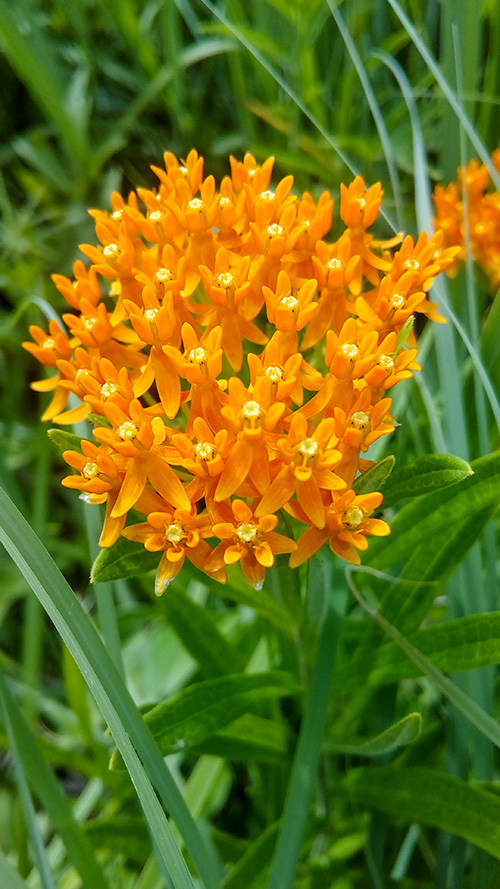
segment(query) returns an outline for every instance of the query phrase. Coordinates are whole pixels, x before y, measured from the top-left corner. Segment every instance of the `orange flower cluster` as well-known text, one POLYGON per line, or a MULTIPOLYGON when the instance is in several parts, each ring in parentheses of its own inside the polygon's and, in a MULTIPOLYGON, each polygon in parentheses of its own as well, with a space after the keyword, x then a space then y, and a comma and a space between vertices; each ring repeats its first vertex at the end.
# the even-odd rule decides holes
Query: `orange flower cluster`
MULTIPOLYGON (((445 246, 455 246, 459 247, 455 261, 447 271, 452 274, 456 274, 460 264, 465 258, 468 238, 473 257, 488 275, 493 289, 500 287, 500 193, 496 190, 492 191, 490 174, 486 166, 474 158, 466 168, 458 168, 458 181, 445 186, 439 185, 434 189, 433 198, 436 210, 435 226, 437 231, 443 232, 445 246), (465 225, 465 217, 466 207, 468 225, 466 234, 465 225)), ((492 153, 492 162, 500 175, 500 148, 492 153)))
POLYGON ((203 176, 203 160, 193 149, 184 163, 165 152, 165 169, 153 168, 160 182, 156 190, 139 189, 125 200, 115 192, 110 213, 92 209, 100 246, 81 245, 91 267, 76 261, 73 280, 56 274, 54 281, 72 309, 46 331, 32 326, 33 340, 24 346, 56 374, 33 385, 40 391, 54 390, 43 418, 65 424, 91 417, 94 440, 81 440, 81 450, 65 451, 64 460, 77 471, 63 480, 65 486, 79 490, 88 503, 107 504, 100 545, 109 548, 121 534, 161 554, 155 590, 159 595, 179 571, 186 557, 210 576, 224 582, 226 566, 239 562, 248 581, 259 587, 278 553, 291 553, 290 564, 296 567, 326 543, 343 558, 359 564, 359 551, 367 548, 366 535, 388 535, 389 525, 370 514, 381 505, 381 493, 355 494, 352 482, 372 463, 362 456, 373 442, 394 429, 388 390, 418 367, 410 326, 415 312, 440 320, 427 294, 434 277, 453 262, 456 250, 442 249, 442 234, 378 242, 368 230, 376 220, 383 193, 379 184, 367 188, 360 176, 341 190, 340 214, 345 230, 333 244, 323 240, 331 228, 333 201, 327 191, 316 202, 310 194, 293 195, 291 175, 272 187, 273 158, 259 165, 249 153, 241 163, 231 157, 231 172, 217 190, 213 176, 203 176), (298 541, 276 530, 279 510, 288 512, 292 526, 302 529, 298 541), (147 516, 146 521, 124 527, 131 509, 147 516), (70 393, 78 399, 78 407, 66 408, 70 393))

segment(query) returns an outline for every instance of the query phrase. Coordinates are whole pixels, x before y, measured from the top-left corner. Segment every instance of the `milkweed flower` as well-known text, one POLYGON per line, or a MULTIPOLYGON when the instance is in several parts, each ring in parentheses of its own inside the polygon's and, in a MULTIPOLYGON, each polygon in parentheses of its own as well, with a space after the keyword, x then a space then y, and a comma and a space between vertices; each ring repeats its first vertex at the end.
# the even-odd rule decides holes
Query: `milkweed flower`
MULTIPOLYGON (((89 503, 106 507, 100 546, 111 547, 121 535, 160 555, 155 589, 159 595, 177 575, 186 559, 213 579, 224 583, 228 567, 238 564, 251 585, 261 586, 276 557, 288 554, 295 568, 325 544, 345 560, 358 563, 369 537, 389 534, 389 525, 376 515, 382 503, 381 493, 355 494, 355 479, 371 465, 369 446, 394 429, 389 390, 418 370, 416 343, 409 331, 415 314, 442 321, 428 294, 435 276, 455 264, 459 251, 444 232, 377 240, 372 233, 384 193, 379 182, 367 187, 361 176, 341 187, 340 218, 344 227, 335 241, 327 239, 332 227, 333 201, 329 193, 294 195, 291 175, 273 183, 273 157, 259 165, 251 154, 230 161, 230 172, 217 187, 213 177, 204 175, 202 158, 193 149, 182 162, 165 151, 164 167, 154 166, 158 187, 111 197, 111 211, 92 210, 98 243, 80 247, 90 263, 75 262, 72 279, 56 274, 53 281, 70 308, 60 322, 50 321, 48 333, 34 325, 25 348, 48 369, 48 376, 32 386, 53 396, 42 417, 64 425, 91 416, 94 436, 62 454, 74 472, 62 480, 89 503), (278 529, 281 513, 287 513, 287 534, 278 529)), ((471 178, 478 194, 485 180, 476 170, 471 178)))
MULTIPOLYGON (((435 220, 436 231, 441 234, 445 247, 456 248, 456 255, 452 264, 448 269, 448 274, 456 274, 465 257, 468 244, 474 259, 488 276, 492 289, 496 290, 500 285, 500 193, 492 187, 490 173, 485 164, 481 164, 477 159, 472 159, 465 168, 459 167, 457 181, 446 185, 439 184, 434 188, 433 199, 436 213, 435 220)), ((496 171, 500 173, 500 149, 496 149, 492 154, 491 159, 496 171)))

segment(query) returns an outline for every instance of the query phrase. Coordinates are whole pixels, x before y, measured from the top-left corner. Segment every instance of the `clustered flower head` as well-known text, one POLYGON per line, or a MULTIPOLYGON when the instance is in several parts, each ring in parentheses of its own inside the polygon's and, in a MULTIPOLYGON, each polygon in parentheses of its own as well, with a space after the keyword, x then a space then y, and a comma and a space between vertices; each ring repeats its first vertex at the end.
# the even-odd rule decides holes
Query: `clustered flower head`
POLYGON ((76 261, 73 280, 55 274, 54 282, 72 309, 46 331, 34 326, 25 348, 56 373, 33 386, 54 395, 42 418, 66 425, 91 417, 94 437, 62 456, 76 472, 63 479, 64 486, 77 489, 90 504, 106 504, 100 546, 109 547, 122 535, 161 554, 155 588, 160 595, 187 559, 211 577, 224 582, 227 567, 238 562, 250 583, 259 587, 278 553, 289 553, 291 566, 299 566, 326 543, 341 557, 358 564, 369 535, 388 535, 389 525, 372 515, 383 501, 381 492, 355 494, 354 479, 373 464, 364 456, 371 444, 394 429, 389 390, 419 367, 411 324, 415 312, 442 321, 427 294, 434 277, 453 262, 457 249, 443 249, 443 233, 378 242, 368 230, 376 220, 383 193, 379 183, 367 188, 361 176, 341 188, 340 215, 344 228, 337 241, 324 240, 331 230, 333 202, 327 191, 316 202, 310 194, 293 195, 291 175, 272 185, 273 157, 258 165, 250 153, 240 162, 231 157, 231 172, 217 190, 213 176, 203 177, 203 160, 193 149, 182 164, 166 151, 164 169, 153 167, 160 184, 156 189, 138 189, 125 200, 115 192, 110 213, 92 209, 99 246, 81 245, 91 265, 76 261), (126 525, 131 510, 145 516, 145 521, 126 525), (69 394, 76 396, 77 407, 67 407, 69 394), (282 530, 296 528, 297 541, 282 530), (278 531, 278 515, 289 514, 278 531))
MULTIPOLYGON (((455 246, 459 248, 454 262, 447 271, 451 274, 456 274, 466 255, 467 245, 469 243, 472 255, 488 276, 493 289, 500 287, 500 194, 496 189, 492 189, 491 177, 487 167, 474 158, 466 168, 458 168, 458 182, 453 182, 446 186, 436 185, 433 195, 436 212, 435 225, 437 230, 443 233, 445 247, 455 246)), ((500 175, 500 148, 493 152, 491 160, 500 175)))

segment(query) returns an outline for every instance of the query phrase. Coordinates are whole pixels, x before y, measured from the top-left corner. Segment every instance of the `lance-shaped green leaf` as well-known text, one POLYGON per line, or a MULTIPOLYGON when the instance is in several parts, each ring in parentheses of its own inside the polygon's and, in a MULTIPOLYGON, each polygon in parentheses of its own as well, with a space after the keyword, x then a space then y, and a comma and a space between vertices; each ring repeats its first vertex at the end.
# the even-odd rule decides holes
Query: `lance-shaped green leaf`
POLYGON ((47 433, 52 443, 62 452, 69 450, 75 450, 78 452, 82 452, 81 443, 84 439, 66 430, 55 428, 51 428, 47 433))
MULTIPOLYGON (((401 562, 406 564, 420 547, 424 560, 428 562, 427 553, 430 548, 437 556, 443 548, 447 548, 446 559, 437 559, 442 574, 456 566, 458 552, 461 558, 475 540, 500 500, 500 452, 478 459, 471 464, 472 474, 461 482, 415 498, 402 509, 391 523, 391 537, 377 539, 370 548, 365 562, 377 568, 385 569, 401 562), (454 534, 456 538, 450 551, 449 541, 454 534)), ((421 576, 413 572, 412 577, 421 576)))
MULTIPOLYGON (((443 673, 449 673, 482 667, 500 663, 500 611, 478 615, 474 615, 444 622, 418 631, 409 636, 409 641, 443 673)), ((356 688, 363 684, 373 686, 386 684, 420 675, 424 672, 417 664, 407 658, 402 650, 391 642, 379 647, 375 658, 373 653, 367 653, 363 659, 339 665, 337 676, 337 682, 344 692, 356 688)))
POLYGON ((422 457, 391 474, 384 487, 384 497, 383 508, 389 507, 401 499, 411 498, 444 488, 459 482, 473 474, 470 464, 461 458, 450 454, 433 454, 422 457))
POLYGON ((422 720, 420 714, 415 712, 408 715, 382 732, 370 738, 364 739, 333 739, 327 743, 326 748, 330 753, 345 753, 355 755, 371 757, 389 753, 400 747, 413 742, 420 735, 422 720))
POLYGON ((240 889, 244 886, 251 886, 253 882, 264 870, 269 868, 275 844, 279 826, 279 822, 275 822, 265 830, 242 856, 229 873, 223 884, 223 889, 240 889))
POLYGON ((291 731, 282 723, 269 719, 265 719, 253 714, 246 714, 237 719, 225 728, 212 735, 193 748, 193 753, 218 756, 233 761, 247 762, 251 761, 266 762, 283 766, 287 765, 287 758, 291 748, 292 740, 291 731))
POLYGON ((147 551, 144 547, 124 538, 120 537, 113 546, 101 550, 95 560, 91 572, 91 583, 104 583, 125 578, 141 575, 157 568, 160 557, 160 553, 147 551))
MULTIPOLYGON (((239 674, 219 677, 201 682, 183 689, 170 699, 155 706, 145 714, 144 719, 163 755, 192 747, 226 726, 245 713, 261 709, 262 701, 294 694, 299 690, 292 675, 278 671, 272 671, 264 674, 239 674)), ((112 768, 123 768, 120 755, 115 753, 111 761, 112 768)))
POLYGON ((395 458, 392 456, 388 456, 374 464, 365 472, 356 478, 353 484, 353 488, 357 494, 362 494, 384 490, 384 507, 385 505, 385 486, 387 485, 389 477, 393 471, 395 464, 395 458))
POLYGON ((500 859, 500 800, 498 796, 455 777, 427 768, 395 768, 391 766, 383 767, 354 769, 348 774, 344 786, 345 791, 357 806, 369 806, 394 815, 408 823, 420 823, 433 826, 457 835, 475 844, 500 859))

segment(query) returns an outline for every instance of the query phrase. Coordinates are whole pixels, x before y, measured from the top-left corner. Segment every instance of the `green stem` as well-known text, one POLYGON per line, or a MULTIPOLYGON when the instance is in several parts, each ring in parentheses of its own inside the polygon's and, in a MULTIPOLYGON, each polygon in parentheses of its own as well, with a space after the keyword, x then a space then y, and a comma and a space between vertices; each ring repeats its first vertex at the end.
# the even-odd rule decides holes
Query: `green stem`
POLYGON ((347 590, 336 591, 328 587, 324 592, 324 612, 318 635, 317 653, 298 741, 279 835, 269 877, 268 889, 292 889, 299 859, 318 767, 334 671, 339 634, 347 598, 347 590))

